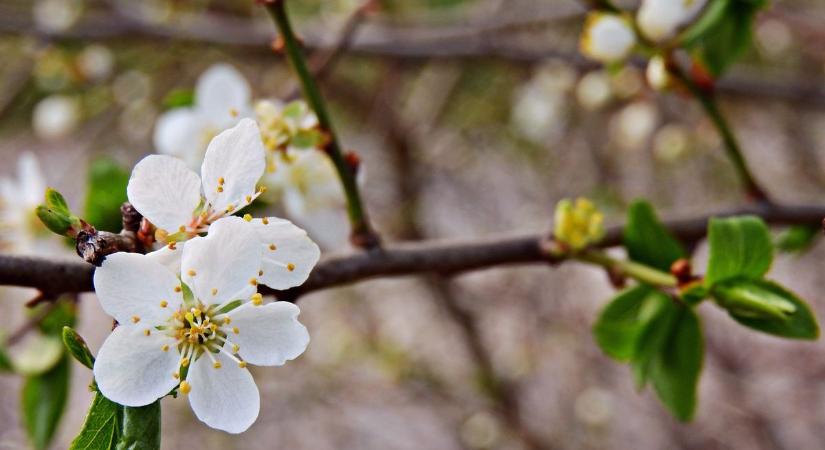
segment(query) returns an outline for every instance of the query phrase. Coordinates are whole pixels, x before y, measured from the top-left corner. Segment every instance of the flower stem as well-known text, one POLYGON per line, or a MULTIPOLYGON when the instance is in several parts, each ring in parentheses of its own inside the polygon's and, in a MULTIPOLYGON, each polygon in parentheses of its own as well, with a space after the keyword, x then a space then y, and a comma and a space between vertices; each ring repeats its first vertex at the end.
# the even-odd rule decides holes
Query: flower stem
POLYGON ((755 179, 746 162, 737 139, 731 127, 719 108, 716 98, 713 91, 700 86, 680 69, 676 67, 669 67, 669 71, 682 82, 699 103, 721 136, 728 158, 732 162, 749 198, 761 203, 769 203, 770 199, 766 192, 755 179))
POLYGON ((347 202, 347 210, 352 229, 351 239, 355 245, 368 248, 377 247, 381 242, 369 223, 367 213, 362 201, 355 175, 356 169, 348 163, 343 153, 324 100, 321 94, 320 90, 309 69, 299 41, 292 28, 286 9, 285 0, 269 0, 263 3, 277 27, 283 41, 285 54, 299 80, 305 98, 317 116, 321 130, 328 135, 328 141, 325 146, 325 150, 330 157, 340 178, 347 202))
POLYGON ((595 250, 589 250, 574 256, 577 260, 601 266, 607 269, 612 270, 646 284, 662 287, 677 287, 678 283, 677 278, 668 273, 658 270, 646 265, 627 260, 622 260, 616 259, 601 251, 595 250))

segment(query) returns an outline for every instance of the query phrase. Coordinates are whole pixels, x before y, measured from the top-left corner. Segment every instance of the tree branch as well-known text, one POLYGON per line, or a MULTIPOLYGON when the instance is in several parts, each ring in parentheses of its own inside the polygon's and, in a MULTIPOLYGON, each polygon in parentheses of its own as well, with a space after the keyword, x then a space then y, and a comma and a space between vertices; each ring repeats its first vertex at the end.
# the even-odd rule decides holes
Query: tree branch
MULTIPOLYGON (((320 262, 303 286, 280 292, 262 288, 261 293, 278 295, 280 299, 294 301, 304 294, 376 278, 428 273, 448 275, 506 265, 547 263, 553 259, 543 250, 546 240, 543 235, 534 234, 512 237, 492 237, 479 240, 406 242, 362 253, 330 256, 320 262)), ((40 257, 0 255, 0 285, 11 285, 36 288, 51 294, 93 291, 92 277, 94 266, 80 262, 62 262, 40 257)), ((666 221, 665 226, 682 241, 694 242, 704 238, 709 218, 748 214, 760 216, 769 223, 779 225, 803 225, 818 226, 825 215, 825 207, 812 206, 754 205, 715 214, 687 219, 666 221)), ((613 247, 621 244, 623 226, 610 227, 599 247, 613 247)))

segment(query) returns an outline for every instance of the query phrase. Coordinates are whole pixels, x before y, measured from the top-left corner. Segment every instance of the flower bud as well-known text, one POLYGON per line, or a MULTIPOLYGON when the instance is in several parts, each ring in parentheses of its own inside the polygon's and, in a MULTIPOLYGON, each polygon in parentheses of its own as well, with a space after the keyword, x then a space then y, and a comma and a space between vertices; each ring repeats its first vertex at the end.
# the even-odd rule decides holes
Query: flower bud
POLYGON ((574 202, 568 199, 561 200, 556 206, 555 217, 554 237, 557 242, 564 244, 574 250, 580 250, 598 241, 603 237, 605 232, 603 224, 604 216, 589 199, 579 198, 574 202))
POLYGON ((661 55, 657 55, 649 60, 646 72, 646 78, 650 87, 655 90, 665 90, 671 85, 671 76, 668 71, 665 59, 661 55))
POLYGON ((637 15, 637 25, 645 37, 656 42, 661 42, 674 36, 679 29, 695 18, 707 2, 707 0, 643 0, 637 15))
POLYGON ((794 304, 778 296, 769 290, 761 288, 757 285, 748 285, 718 286, 714 289, 716 296, 717 302, 735 316, 750 318, 786 320, 798 310, 794 304))
POLYGON ((580 51, 587 57, 603 63, 612 63, 625 59, 630 53, 636 43, 636 36, 628 19, 622 15, 602 12, 590 12, 585 20, 584 28, 580 40, 580 51))

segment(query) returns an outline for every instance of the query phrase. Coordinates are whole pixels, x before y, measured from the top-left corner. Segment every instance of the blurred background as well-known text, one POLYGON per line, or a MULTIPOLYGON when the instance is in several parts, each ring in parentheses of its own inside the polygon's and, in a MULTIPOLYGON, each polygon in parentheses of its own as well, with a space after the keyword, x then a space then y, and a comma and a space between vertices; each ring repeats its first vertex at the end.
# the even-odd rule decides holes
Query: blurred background
MULTIPOLYGON (((521 449, 820 448, 825 440, 825 361, 822 343, 797 343, 768 337, 737 326, 717 308, 701 307, 707 350, 694 423, 676 423, 649 391, 636 392, 629 369, 604 357, 589 334, 598 310, 614 292, 604 272, 572 263, 556 267, 497 268, 448 279, 424 277, 379 280, 312 294, 300 300, 301 318, 313 338, 306 354, 281 368, 254 370, 262 395, 261 416, 249 431, 237 437, 207 428, 194 417, 185 399, 163 401, 163 448, 419 449, 521 449)), ((288 6, 321 79, 345 147, 359 152, 363 163, 362 187, 371 216, 385 240, 464 238, 549 230, 555 203, 561 198, 584 195, 594 199, 613 223, 621 223, 625 205, 634 198, 647 197, 666 218, 684 218, 743 205, 743 196, 714 129, 691 99, 648 89, 642 66, 636 63, 608 72, 578 56, 577 45, 585 8, 573 0, 381 0, 364 7, 360 0, 288 0, 288 6)), ((232 65, 248 82, 253 98, 292 99, 298 87, 283 58, 272 51, 273 28, 264 10, 251 1, 179 0, 3 0, 0 8, 0 176, 4 177, 0 251, 75 258, 57 236, 34 230, 34 219, 7 213, 32 198, 39 203, 45 184, 59 189, 78 212, 90 201, 118 205, 124 194, 106 183, 126 179, 135 161, 155 151, 154 126, 163 112, 190 103, 200 75, 218 62, 232 65), (91 183, 97 183, 98 200, 85 199, 91 183)), ((776 0, 758 16, 753 47, 719 84, 719 94, 755 174, 776 199, 789 204, 818 204, 825 194, 825 4, 818 0, 776 0)), ((779 255, 770 275, 811 301, 820 318, 825 310, 821 281, 825 247, 819 242, 805 253, 779 255)), ((315 215, 294 216, 275 198, 268 208, 305 226, 326 252, 348 250, 343 210, 327 205, 315 215)), ((18 402, 21 376, 0 375, 0 449, 28 448, 18 402)), ((79 429, 91 399, 91 371, 72 363, 72 391, 53 448, 66 448, 79 429)), ((112 325, 90 293, 80 297, 77 328, 96 352, 112 325)), ((25 322, 24 305, 35 292, 2 287, 0 307, 3 331, 8 334, 25 322)), ((703 262, 704 245, 694 255, 703 262)))

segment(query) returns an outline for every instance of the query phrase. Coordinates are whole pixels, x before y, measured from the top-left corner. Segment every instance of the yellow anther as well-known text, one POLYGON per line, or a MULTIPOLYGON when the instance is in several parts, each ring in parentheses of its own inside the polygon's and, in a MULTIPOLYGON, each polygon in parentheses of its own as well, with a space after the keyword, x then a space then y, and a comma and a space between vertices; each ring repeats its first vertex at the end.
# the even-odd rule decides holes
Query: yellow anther
POLYGON ((175 372, 172 374, 173 378, 177 379, 181 376, 176 372, 175 372))
POLYGON ((190 361, 191 360, 187 357, 186 357, 181 360, 181 365, 182 367, 186 367, 189 365, 190 361))
POLYGON ((196 271, 191 269, 187 272, 188 275, 193 277, 196 276, 196 271))
POLYGON ((169 350, 169 346, 168 344, 164 344, 161 348, 162 351, 167 352, 169 350))
POLYGON ((233 349, 233 353, 238 353, 240 346, 236 344, 233 344, 232 349, 233 349))
POLYGON ((225 181, 224 177, 219 177, 218 179, 218 183, 219 185, 223 185, 225 182, 225 181))
POLYGON ((186 231, 186 227, 182 225, 182 226, 179 227, 179 232, 184 232, 186 231))
POLYGON ((156 241, 160 241, 164 242, 167 240, 168 236, 168 232, 164 229, 158 228, 155 232, 155 237, 156 241))
POLYGON ((235 334, 239 334, 239 330, 238 327, 233 327, 232 332, 235 334))
POLYGON ((249 284, 254 285, 252 286, 257 286, 258 283, 257 280, 258 279, 252 278, 249 280, 249 284))
POLYGON ((218 289, 217 288, 213 288, 211 291, 211 293, 214 297, 218 292, 218 289))
POLYGON ((287 270, 291 272, 295 270, 295 264, 291 263, 290 263, 288 264, 287 265, 287 270))
POLYGON ((217 369, 221 368, 221 363, 219 361, 215 361, 213 364, 213 366, 216 370, 217 369))
POLYGON ((211 323, 209 327, 213 333, 217 330, 217 325, 215 323, 211 323))
POLYGON ((174 289, 174 291, 179 293, 180 291, 181 293, 182 289, 180 286, 176 286, 174 289))
POLYGON ((258 306, 262 304, 263 298, 261 294, 260 293, 256 293, 251 296, 251 300, 254 305, 258 306))
POLYGON ((187 394, 191 391, 191 387, 189 383, 185 380, 180 383, 180 392, 184 393, 182 394, 187 394))
POLYGON ((252 201, 252 197, 251 195, 247 195, 245 198, 246 203, 251 203, 252 201))
POLYGON ((238 110, 235 108, 230 108, 229 112, 230 114, 233 118, 238 116, 239 114, 238 110))
POLYGON ((185 315, 186 320, 191 323, 195 322, 194 321, 194 316, 192 312, 187 312, 185 315))
POLYGON ((231 318, 229 316, 225 316, 223 319, 223 324, 227 325, 231 323, 231 318))
POLYGON ((160 305, 162 308, 166 308, 168 306, 168 302, 166 300, 162 300, 160 301, 160 305))
POLYGON ((140 317, 138 316, 133 316, 131 319, 133 323, 138 323, 140 321, 140 317))
POLYGON ((247 366, 247 362, 245 361, 240 361, 238 364, 240 368, 246 368, 247 366))
POLYGON ((277 247, 274 243, 269 245, 269 249, 272 251, 274 251, 278 248, 277 247))
POLYGON ((252 218, 251 214, 248 214, 248 213, 243 216, 243 220, 249 222, 253 219, 252 218))
POLYGON ((151 333, 150 329, 146 329, 145 331, 144 329, 144 335, 146 336, 150 336, 151 334, 151 333))
POLYGON ((217 188, 217 192, 220 193, 222 193, 224 191, 223 187, 219 185, 217 188))
POLYGON ((262 220, 262 223, 266 225, 269 224, 269 219, 266 217, 265 216, 262 220))
POLYGON ((230 213, 234 211, 235 207, 235 206, 231 204, 227 206, 225 210, 226 213, 230 213))
POLYGON ((258 274, 259 276, 263 276, 264 273, 263 270, 259 270, 258 274))
POLYGON ((198 308, 192 308, 191 311, 195 316, 199 317, 202 315, 202 311, 198 308))
POLYGON ((176 250, 176 242, 174 241, 170 241, 168 244, 168 249, 172 250, 176 250))
POLYGON ((267 189, 266 186, 261 185, 260 187, 259 185, 257 189, 258 193, 262 193, 266 192, 267 189))

